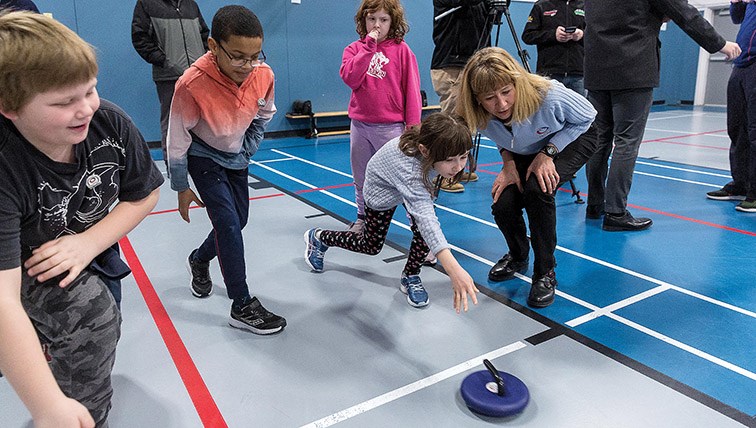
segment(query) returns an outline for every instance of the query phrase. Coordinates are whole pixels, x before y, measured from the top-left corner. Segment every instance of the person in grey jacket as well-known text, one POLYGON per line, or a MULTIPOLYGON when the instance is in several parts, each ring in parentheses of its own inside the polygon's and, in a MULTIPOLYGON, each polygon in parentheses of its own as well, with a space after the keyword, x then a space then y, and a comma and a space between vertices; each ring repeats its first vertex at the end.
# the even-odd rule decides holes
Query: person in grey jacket
POLYGON ((137 0, 134 10, 132 22, 132 44, 139 55, 152 66, 152 77, 155 82, 161 109, 160 117, 161 129, 161 145, 163 152, 163 160, 167 159, 166 152, 166 140, 170 107, 176 81, 190 65, 207 51, 209 30, 195 0, 137 0))
POLYGON ((726 41, 701 15, 697 9, 684 0, 587 0, 585 6, 585 20, 587 28, 584 38, 585 57, 584 68, 584 83, 589 99, 598 112, 595 122, 599 133, 599 149, 586 166, 589 191, 586 219, 600 219, 605 212, 602 228, 609 231, 637 231, 649 228, 653 221, 648 218, 634 218, 627 210, 627 199, 631 186, 634 167, 653 99, 653 88, 659 86, 661 45, 658 39, 662 23, 671 18, 689 37, 710 53, 722 52, 729 61, 740 55, 740 49, 736 43, 726 41), (610 165, 608 160, 612 150, 612 142, 614 147, 610 165))

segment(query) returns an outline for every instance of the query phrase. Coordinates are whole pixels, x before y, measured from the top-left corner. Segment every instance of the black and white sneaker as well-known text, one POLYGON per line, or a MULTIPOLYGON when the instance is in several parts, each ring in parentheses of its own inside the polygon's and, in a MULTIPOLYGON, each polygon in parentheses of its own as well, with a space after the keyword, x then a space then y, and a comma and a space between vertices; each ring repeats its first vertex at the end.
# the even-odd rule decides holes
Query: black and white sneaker
POLYGON ((286 321, 284 318, 274 314, 265 309, 255 296, 249 302, 236 311, 232 305, 229 323, 229 325, 236 328, 248 330, 256 334, 263 335, 273 334, 282 330, 286 325, 286 321))
POLYGON ((190 255, 187 260, 187 268, 191 275, 191 292, 195 297, 202 298, 209 296, 212 292, 213 285, 210 277, 209 268, 209 262, 205 262, 205 263, 195 260, 194 255, 197 250, 195 249, 190 255))

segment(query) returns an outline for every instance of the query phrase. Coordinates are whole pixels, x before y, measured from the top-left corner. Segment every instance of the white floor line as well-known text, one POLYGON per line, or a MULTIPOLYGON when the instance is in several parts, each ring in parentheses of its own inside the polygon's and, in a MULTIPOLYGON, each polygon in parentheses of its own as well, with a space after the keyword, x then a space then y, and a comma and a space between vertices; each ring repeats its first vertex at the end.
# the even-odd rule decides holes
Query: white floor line
POLYGON ((636 161, 636 164, 639 164, 658 168, 674 170, 678 171, 687 172, 704 175, 707 175, 729 179, 732 177, 728 174, 714 173, 710 172, 697 170, 693 169, 676 167, 672 166, 657 164, 652 162, 642 161, 636 161))
MULTIPOLYGON (((750 377, 753 373, 685 344, 648 329, 614 314, 608 308, 616 306, 613 310, 633 304, 666 290, 674 289, 696 298, 706 297, 702 300, 751 317, 756 319, 756 313, 710 298, 663 281, 564 247, 557 245, 556 249, 571 255, 650 282, 659 286, 603 308, 598 307, 568 294, 557 290, 557 295, 573 302, 588 309, 592 312, 567 322, 570 327, 575 326, 597 318, 601 316, 606 316, 619 321, 634 328, 639 327, 638 330, 664 341, 672 345, 740 374, 750 377)), ((491 266, 495 263, 473 253, 453 245, 450 245, 453 250, 491 266)), ((317 187, 302 180, 290 176, 265 165, 257 164, 268 170, 313 189, 317 187)), ((324 190, 319 191, 347 204, 355 206, 354 202, 345 199, 324 190)), ((517 273, 516 277, 530 284, 530 278, 517 273)), ((409 230, 409 226, 392 219, 392 223, 409 230)), ((318 167, 326 167, 307 160, 308 164, 318 167)), ((482 223, 487 223, 491 227, 497 228, 495 224, 478 219, 482 223)), ((457 211, 437 205, 438 208, 451 212, 457 211)), ((465 218, 475 218, 466 214, 465 218)))
POLYGON ((750 371, 721 359, 691 346, 676 340, 622 317, 612 313, 606 314, 606 316, 612 319, 655 338, 713 363, 755 381, 756 379, 756 373, 750 371))
POLYGON ((336 169, 325 166, 326 165, 319 164, 303 158, 295 156, 277 149, 271 149, 272 152, 286 156, 290 158, 295 159, 307 164, 318 167, 318 168, 323 169, 348 178, 353 178, 352 174, 345 173, 336 169))
POLYGON ((433 385, 469 370, 481 366, 483 359, 493 360, 494 359, 527 347, 521 340, 485 354, 476 357, 450 368, 435 374, 356 405, 318 420, 302 426, 302 428, 319 428, 328 427, 371 410, 388 403, 433 385))
POLYGON ((291 157, 285 157, 287 158, 282 158, 266 160, 262 161, 254 161, 250 160, 250 164, 264 164, 280 162, 286 161, 299 160, 291 157))
POLYGON ((709 187, 720 189, 723 186, 720 184, 714 184, 695 181, 666 176, 638 171, 636 170, 633 174, 646 176, 672 181, 676 181, 691 184, 709 187))

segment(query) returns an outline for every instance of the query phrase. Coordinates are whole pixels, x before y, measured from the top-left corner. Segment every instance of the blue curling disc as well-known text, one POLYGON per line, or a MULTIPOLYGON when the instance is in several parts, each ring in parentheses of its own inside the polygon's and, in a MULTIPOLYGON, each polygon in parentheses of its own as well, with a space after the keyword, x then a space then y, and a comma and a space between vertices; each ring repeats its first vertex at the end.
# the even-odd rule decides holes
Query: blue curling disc
POLYGON ((514 415, 522 412, 529 402, 529 392, 527 386, 518 378, 508 373, 498 371, 505 384, 505 393, 502 397, 497 394, 498 387, 490 371, 485 370, 472 373, 465 378, 461 385, 461 394, 466 404, 472 411, 483 415, 495 417, 504 417, 514 415))

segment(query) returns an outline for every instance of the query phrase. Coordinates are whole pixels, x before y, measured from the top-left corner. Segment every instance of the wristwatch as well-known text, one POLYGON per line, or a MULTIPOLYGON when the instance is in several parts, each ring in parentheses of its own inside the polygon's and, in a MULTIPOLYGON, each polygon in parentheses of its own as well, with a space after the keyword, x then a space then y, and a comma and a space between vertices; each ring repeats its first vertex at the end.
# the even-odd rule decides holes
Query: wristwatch
POLYGON ((547 145, 543 147, 540 151, 540 153, 542 153, 548 156, 553 159, 559 152, 559 151, 555 146, 551 144, 547 144, 547 145))

